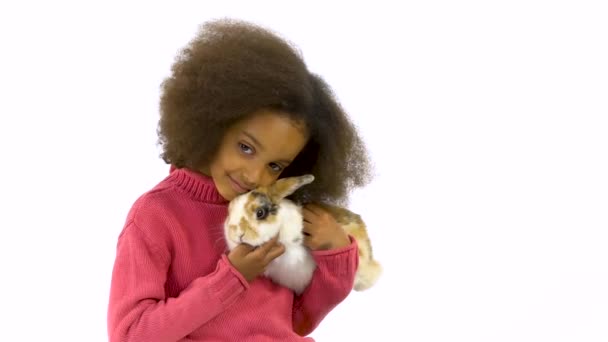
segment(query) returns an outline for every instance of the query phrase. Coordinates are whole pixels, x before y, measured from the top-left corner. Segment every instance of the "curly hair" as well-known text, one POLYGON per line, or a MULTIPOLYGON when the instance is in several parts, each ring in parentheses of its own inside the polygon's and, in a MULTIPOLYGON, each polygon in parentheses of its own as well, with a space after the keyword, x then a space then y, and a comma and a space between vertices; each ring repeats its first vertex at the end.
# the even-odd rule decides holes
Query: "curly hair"
POLYGON ((198 169, 212 161, 226 130, 234 124, 261 109, 272 109, 282 113, 297 122, 304 122, 311 138, 299 155, 282 173, 280 177, 285 177, 313 173, 316 181, 298 191, 290 197, 299 202, 321 201, 339 204, 345 203, 352 188, 363 186, 369 182, 371 165, 365 146, 354 125, 336 99, 330 87, 321 77, 309 71, 299 51, 289 42, 272 31, 247 22, 228 19, 221 19, 204 23, 195 37, 178 55, 171 69, 171 75, 161 83, 160 116, 158 127, 159 144, 162 148, 161 156, 164 161, 178 168, 198 169))

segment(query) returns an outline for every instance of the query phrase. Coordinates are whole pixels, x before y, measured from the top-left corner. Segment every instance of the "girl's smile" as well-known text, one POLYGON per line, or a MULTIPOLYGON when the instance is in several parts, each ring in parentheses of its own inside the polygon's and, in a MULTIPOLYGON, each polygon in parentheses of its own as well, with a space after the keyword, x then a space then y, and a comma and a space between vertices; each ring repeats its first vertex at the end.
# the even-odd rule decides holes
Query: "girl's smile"
POLYGON ((231 181, 233 189, 235 192, 241 194, 249 191, 253 189, 252 188, 248 188, 237 181, 232 177, 229 175, 227 175, 228 179, 231 181))
POLYGON ((265 186, 269 185, 278 179, 282 172, 296 157, 308 142, 308 132, 303 124, 295 121, 283 113, 271 110, 262 110, 235 124, 227 130, 220 144, 218 152, 209 166, 199 170, 212 178, 220 194, 227 200, 231 200, 241 194, 260 186, 265 186))

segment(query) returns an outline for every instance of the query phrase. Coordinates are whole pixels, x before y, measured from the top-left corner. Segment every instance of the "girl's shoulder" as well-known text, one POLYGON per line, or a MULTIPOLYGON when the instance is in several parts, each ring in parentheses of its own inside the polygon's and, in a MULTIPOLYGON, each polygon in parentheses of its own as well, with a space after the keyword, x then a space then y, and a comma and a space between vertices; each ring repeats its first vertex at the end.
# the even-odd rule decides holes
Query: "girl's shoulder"
POLYGON ((176 188, 165 179, 151 189, 145 192, 135 199, 129 211, 127 219, 131 219, 137 221, 165 215, 177 208, 177 203, 181 201, 181 194, 175 189, 176 188))
POLYGON ((129 209, 126 218, 122 236, 126 230, 134 229, 144 236, 158 238, 162 240, 168 238, 167 226, 171 224, 171 217, 176 217, 179 206, 180 195, 171 184, 167 183, 165 179, 152 188, 137 197, 129 209))

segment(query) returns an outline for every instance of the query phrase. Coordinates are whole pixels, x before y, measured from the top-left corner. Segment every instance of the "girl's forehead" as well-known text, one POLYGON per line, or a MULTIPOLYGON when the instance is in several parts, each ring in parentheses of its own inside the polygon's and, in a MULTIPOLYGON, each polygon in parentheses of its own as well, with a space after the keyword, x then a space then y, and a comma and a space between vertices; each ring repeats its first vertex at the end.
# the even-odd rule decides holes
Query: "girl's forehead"
POLYGON ((239 126, 243 129, 245 128, 262 131, 266 131, 274 129, 277 130, 299 130, 301 134, 307 135, 307 131, 305 123, 297 120, 288 116, 288 114, 282 112, 270 110, 260 110, 240 122, 239 126))

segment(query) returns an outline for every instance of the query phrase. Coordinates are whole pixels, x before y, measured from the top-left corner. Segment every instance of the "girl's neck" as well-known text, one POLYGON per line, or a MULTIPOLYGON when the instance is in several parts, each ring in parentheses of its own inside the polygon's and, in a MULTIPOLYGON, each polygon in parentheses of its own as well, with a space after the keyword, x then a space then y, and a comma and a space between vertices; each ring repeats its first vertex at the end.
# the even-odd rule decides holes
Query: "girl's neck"
POLYGON ((170 177, 169 175, 169 180, 182 190, 188 193, 194 200, 217 204, 226 204, 228 201, 220 195, 212 178, 198 171, 185 168, 179 169, 172 167, 170 177))

